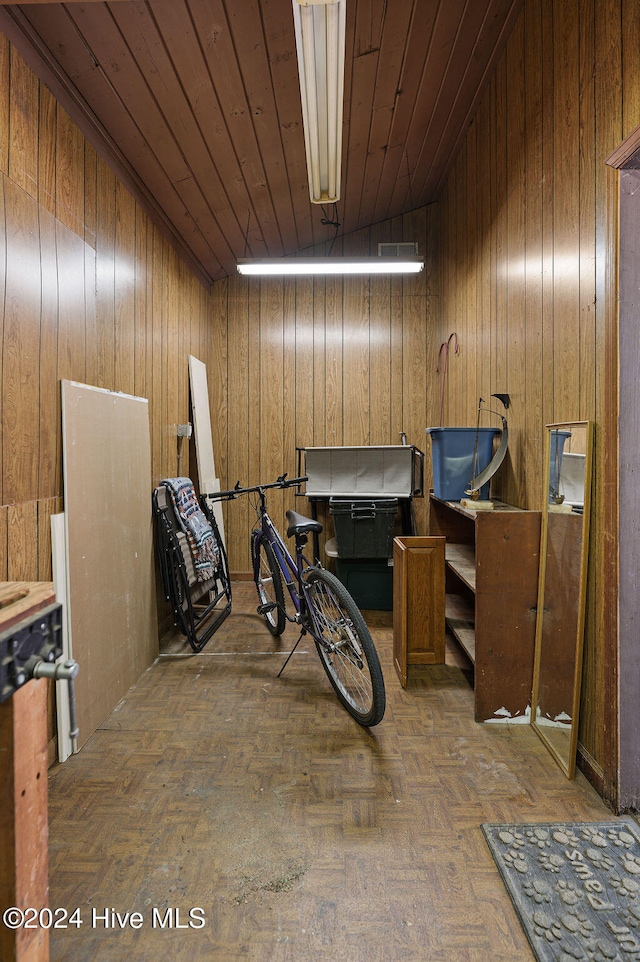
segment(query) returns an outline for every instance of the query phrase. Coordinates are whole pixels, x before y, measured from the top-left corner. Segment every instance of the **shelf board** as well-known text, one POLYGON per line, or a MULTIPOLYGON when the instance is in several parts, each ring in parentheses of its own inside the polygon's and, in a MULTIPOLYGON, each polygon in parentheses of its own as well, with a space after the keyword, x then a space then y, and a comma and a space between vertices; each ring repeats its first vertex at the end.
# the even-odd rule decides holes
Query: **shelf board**
POLYGON ((446 562, 451 569, 474 593, 476 589, 476 574, 475 553, 473 545, 457 544, 447 542, 445 549, 445 556, 446 562))
MULTIPOLYGON (((446 501, 437 497, 432 491, 430 495, 432 500, 447 506, 451 510, 472 520, 475 520, 478 514, 483 512, 479 512, 474 509, 462 506, 459 501, 446 501)), ((519 512, 524 510, 520 508, 501 501, 497 499, 492 498, 493 506, 493 511, 506 512, 506 511, 515 512, 519 512)))
POLYGON ((463 596, 447 593, 445 601, 445 617, 446 623, 452 633, 471 661, 475 665, 475 633, 474 622, 475 614, 473 606, 463 596))

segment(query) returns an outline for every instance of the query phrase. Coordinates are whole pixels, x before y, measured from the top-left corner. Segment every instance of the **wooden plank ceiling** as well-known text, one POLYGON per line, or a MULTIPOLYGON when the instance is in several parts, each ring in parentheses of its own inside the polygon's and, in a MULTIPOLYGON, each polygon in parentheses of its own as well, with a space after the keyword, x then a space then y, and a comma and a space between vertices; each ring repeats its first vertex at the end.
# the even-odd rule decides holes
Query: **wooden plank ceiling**
POLYGON ((321 221, 329 212, 309 203, 291 0, 125 0, 7 4, 0 1, 0 28, 11 40, 206 282, 234 273, 237 257, 291 254, 436 200, 489 76, 522 5, 522 0, 347 0, 347 14, 342 195, 337 207, 338 229, 321 221))

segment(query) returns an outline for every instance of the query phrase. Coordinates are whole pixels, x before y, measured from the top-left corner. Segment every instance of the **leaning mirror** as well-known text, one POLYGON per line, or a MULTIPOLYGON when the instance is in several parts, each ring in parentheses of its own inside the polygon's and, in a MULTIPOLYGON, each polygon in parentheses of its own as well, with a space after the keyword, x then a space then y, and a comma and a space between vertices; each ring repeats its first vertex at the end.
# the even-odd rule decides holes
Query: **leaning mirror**
POLYGON ((536 627, 536 640, 531 723, 568 778, 574 778, 577 743, 585 609, 589 529, 593 428, 591 420, 547 425, 545 439, 544 497, 542 515, 540 566, 536 627))

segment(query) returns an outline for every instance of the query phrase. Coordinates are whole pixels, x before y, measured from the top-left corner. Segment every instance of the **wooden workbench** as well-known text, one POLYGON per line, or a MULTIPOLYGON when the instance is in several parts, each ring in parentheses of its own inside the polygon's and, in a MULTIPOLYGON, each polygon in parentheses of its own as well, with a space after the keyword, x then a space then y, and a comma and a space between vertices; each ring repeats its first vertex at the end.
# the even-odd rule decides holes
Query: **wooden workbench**
MULTIPOLYGON (((30 907, 40 909, 48 906, 47 732, 47 680, 30 680, 0 705, 0 956, 3 962, 44 962, 49 959, 49 932, 47 928, 11 929, 1 921, 5 909, 14 906, 24 910, 30 907)), ((0 633, 24 627, 36 618, 39 611, 55 602, 53 584, 46 582, 11 582, 0 584, 0 633)))

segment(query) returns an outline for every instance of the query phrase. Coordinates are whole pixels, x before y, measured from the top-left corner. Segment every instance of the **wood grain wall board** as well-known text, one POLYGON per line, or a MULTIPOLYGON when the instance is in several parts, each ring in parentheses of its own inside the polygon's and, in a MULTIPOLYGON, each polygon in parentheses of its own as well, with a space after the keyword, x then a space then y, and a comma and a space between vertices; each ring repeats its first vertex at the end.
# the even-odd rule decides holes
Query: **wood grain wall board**
POLYGON ((328 276, 325 281, 325 370, 326 412, 325 443, 328 445, 343 446, 343 358, 342 350, 343 320, 342 282, 339 278, 328 276))
POLYGON ((147 232, 138 208, 135 209, 135 237, 134 269, 135 275, 133 298, 134 322, 135 327, 134 340, 134 392, 137 396, 148 397, 151 387, 150 366, 148 362, 150 354, 150 339, 151 333, 148 318, 151 312, 147 309, 148 282, 147 273, 147 232))
MULTIPOLYGON (((525 275, 524 268, 526 192, 524 62, 524 18, 520 17, 516 24, 506 54, 507 121, 509 132, 507 143, 507 161, 510 183, 508 195, 506 266, 507 276, 506 335, 507 353, 506 385, 511 399, 508 415, 510 462, 524 466, 525 390, 526 362, 521 346, 525 341, 525 275)), ((506 482, 503 473, 503 487, 508 503, 523 504, 526 497, 526 469, 516 472, 508 472, 506 482)), ((499 427, 498 419, 489 416, 484 423, 499 427)), ((501 404, 491 399, 490 407, 501 410, 501 404)))
POLYGON ((164 344, 165 333, 163 329, 164 293, 162 286, 163 270, 163 247, 157 234, 153 230, 148 249, 148 277, 153 278, 160 278, 160 284, 153 283, 151 295, 152 343, 153 364, 152 387, 150 394, 150 405, 152 444, 152 475, 155 483, 167 476, 164 459, 164 429, 163 392, 166 378, 164 344))
POLYGON ((85 377, 87 381, 96 382, 98 374, 98 318, 97 285, 98 256, 94 247, 85 241, 84 250, 85 318, 84 326, 85 348, 85 377))
MULTIPOLYGON (((41 298, 40 335, 41 352, 39 378, 39 429, 38 498, 50 498, 61 489, 60 412, 60 393, 58 379, 60 332, 65 330, 68 319, 64 313, 59 311, 59 292, 58 259, 56 249, 56 219, 46 208, 40 206, 39 218, 41 298)), ((74 334, 83 329, 74 327, 74 334)), ((72 322, 77 323, 78 319, 75 315, 72 322)))
MULTIPOLYGON (((249 467, 249 417, 248 402, 250 386, 249 377, 249 284, 247 279, 239 276, 229 279, 229 295, 227 325, 228 349, 228 372, 227 470, 228 488, 233 487, 238 480, 246 484, 249 467)), ((250 571, 249 554, 245 539, 249 520, 248 507, 245 497, 229 503, 226 521, 227 543, 230 556, 231 571, 250 571)))
MULTIPOLYGON (((476 240, 479 250, 476 262, 479 275, 478 316, 479 341, 478 345, 479 365, 477 380, 477 391, 480 385, 491 384, 492 357, 491 352, 491 317, 493 308, 492 265, 493 250, 491 241, 492 201, 491 187, 492 173, 489 164, 483 163, 482 159, 490 156, 491 146, 490 98, 486 97, 480 104, 474 127, 474 138, 476 142, 477 187, 478 199, 478 218, 476 240)), ((468 345, 462 345, 461 350, 468 350, 468 345)), ((433 256, 437 256, 436 248, 433 256)))
MULTIPOLYGON (((452 226, 455 231, 456 256, 465 275, 471 276, 472 272, 470 260, 474 257, 469 234, 472 227, 471 212, 468 207, 466 167, 468 166, 468 147, 465 143, 462 153, 456 161, 455 168, 455 207, 451 211, 466 210, 466 218, 456 217, 452 226)), ((455 310, 456 322, 460 327, 460 333, 465 343, 472 349, 469 328, 470 320, 468 298, 469 290, 468 286, 461 286, 451 292, 455 299, 455 310)), ((463 417, 470 403, 473 407, 473 396, 470 392, 470 377, 458 387, 455 401, 458 417, 463 417)), ((470 373, 476 365, 470 364, 470 373)))
POLYGON ((309 389, 313 394, 313 436, 315 445, 324 445, 326 441, 326 332, 325 324, 326 298, 326 279, 321 276, 313 278, 313 327, 312 331, 313 371, 313 377, 309 389))
POLYGON ((115 362, 114 353, 115 331, 114 303, 115 267, 115 225, 114 212, 116 208, 116 179, 112 172, 101 163, 97 171, 97 224, 99 267, 96 276, 97 320, 97 374, 96 383, 97 387, 113 387, 115 383, 115 362))
POLYGON ((120 183, 116 181, 116 220, 114 258, 114 324, 115 382, 116 389, 125 393, 133 394, 135 389, 135 291, 136 287, 135 266, 135 205, 133 199, 120 183))
POLYGON ((401 432, 407 433, 408 443, 415 443, 423 451, 425 440, 424 431, 419 433, 418 438, 408 436, 408 424, 405 428, 404 391, 403 371, 404 366, 403 311, 403 304, 402 297, 396 294, 392 294, 389 301, 390 319, 390 382, 389 386, 390 394, 390 417, 392 429, 390 443, 399 443, 401 432))
POLYGON ((296 421, 296 444, 300 447, 314 446, 313 426, 313 393, 309 390, 313 377, 312 329, 313 315, 313 280, 306 277, 296 278, 295 293, 295 399, 296 421))
POLYGON ((58 372, 58 378, 75 379, 82 380, 86 373, 85 319, 87 307, 87 301, 93 294, 92 288, 85 290, 85 245, 82 237, 57 220, 55 233, 58 309, 58 372))
POLYGON ((38 525, 37 504, 36 500, 27 502, 10 504, 7 511, 7 578, 11 581, 37 581, 38 561, 38 525))
POLYGON ((380 278, 380 283, 372 284, 369 298, 371 359, 370 364, 370 443, 374 445, 400 443, 400 436, 392 437, 391 411, 391 286, 388 279, 380 278))
POLYGON ((80 731, 77 747, 81 747, 156 656, 158 651, 153 546, 149 500, 151 488, 151 466, 148 401, 64 380, 62 386, 65 492, 66 551, 68 556, 72 654, 81 667, 76 683, 77 714, 80 731), (99 599, 99 617, 95 606, 99 599))
POLYGON ((558 189, 554 193, 553 224, 554 244, 554 353, 558 362, 554 369, 554 421, 577 420, 580 416, 579 368, 564 363, 564 359, 579 351, 579 249, 579 143, 578 0, 571 0, 565 9, 554 8, 554 113, 557 118, 554 139, 554 184, 558 189), (568 170, 575 172, 572 177, 567 176, 568 170))
POLYGON ((9 167, 9 161, 10 113, 10 44, 4 34, 0 33, 0 172, 8 175, 9 167))
MULTIPOLYGON (((261 458, 263 454, 263 442, 268 443, 261 437, 261 352, 260 329, 261 322, 262 280, 249 285, 248 294, 248 391, 244 401, 247 413, 245 422, 248 440, 247 465, 244 475, 245 483, 260 482, 261 458)), ((244 535, 245 557, 249 557, 248 545, 249 541, 248 534, 254 519, 253 509, 247 506, 247 527, 244 535)), ((273 425, 275 431, 279 430, 279 426, 273 425)))
POLYGON ((467 286, 464 307, 465 327, 464 338, 469 350, 473 352, 474 362, 470 367, 466 388, 467 398, 477 398, 481 396, 479 373, 480 369, 478 343, 478 255, 479 247, 477 240, 478 197, 475 187, 475 172, 477 172, 477 139, 471 132, 465 143, 465 162, 460 175, 465 178, 464 189, 464 203, 467 209, 466 250, 465 254, 469 281, 467 286))
POLYGON ((524 9, 524 73, 526 158, 525 171, 526 212, 524 250, 524 317, 525 321, 524 340, 525 374, 524 413, 524 464, 526 468, 523 503, 533 505, 544 495, 538 481, 543 475, 544 454, 542 400, 543 387, 539 372, 543 369, 542 316, 543 305, 542 188, 542 82, 539 53, 542 45, 542 29, 539 5, 528 4, 524 9))
POLYGON ((207 316, 207 327, 210 333, 210 340, 208 372, 208 380, 213 446, 215 453, 218 476, 231 482, 228 470, 228 461, 229 455, 227 437, 229 383, 228 357, 227 308, 228 283, 226 280, 213 285, 207 316))
POLYGON ((555 122, 553 106, 554 74, 552 1, 540 0, 533 7, 538 8, 541 21, 542 48, 542 58, 540 82, 542 90, 542 263, 543 270, 542 283, 543 313, 542 317, 543 361, 541 374, 543 423, 554 422, 554 339, 554 271, 553 216, 554 194, 554 136, 555 122))
POLYGON ((97 167, 101 161, 92 145, 84 140, 84 176, 83 180, 84 190, 83 204, 84 208, 83 235, 85 241, 94 251, 96 247, 97 221, 97 167))
POLYGON ((370 443, 370 392, 369 293, 367 280, 357 276, 352 277, 344 276, 344 314, 345 318, 343 352, 345 373, 348 372, 349 388, 344 397, 344 444, 349 445, 370 443))
MULTIPOLYGON (((178 471, 177 460, 177 437, 176 424, 178 423, 180 371, 188 367, 187 355, 180 357, 178 334, 179 329, 177 312, 178 287, 169 281, 178 263, 173 260, 173 252, 168 250, 165 253, 165 267, 163 274, 165 288, 163 299, 166 306, 163 321, 163 332, 167 332, 164 340, 165 348, 163 362, 167 375, 162 394, 164 435, 163 446, 165 451, 164 462, 165 476, 176 476, 178 471)), ((186 410, 186 403, 182 409, 186 410)))
POLYGON ((57 132, 55 178, 56 217, 71 230, 83 238, 84 231, 84 139, 80 131, 63 109, 59 108, 56 113, 56 126, 57 132))
POLYGON ((36 498, 38 489, 38 465, 37 448, 39 432, 39 404, 38 399, 40 352, 40 288, 33 280, 40 275, 40 259, 38 215, 37 202, 25 191, 10 180, 5 180, 6 248, 6 272, 2 381, 3 457, 3 499, 5 503, 36 498))
POLYGON ((56 212, 56 187, 57 165, 56 159, 57 143, 58 105, 52 93, 45 86, 40 85, 39 93, 38 144, 38 200, 40 207, 55 216, 56 212))
POLYGON ((10 61, 10 76, 11 96, 9 108, 9 175, 14 182, 33 197, 37 197, 38 169, 38 106, 39 100, 37 79, 12 46, 11 48, 10 61))
POLYGON ((298 462, 296 449, 299 444, 297 433, 296 391, 296 279, 292 277, 285 277, 283 285, 283 412, 282 417, 285 448, 285 463, 291 466, 291 474, 297 473, 298 462))

